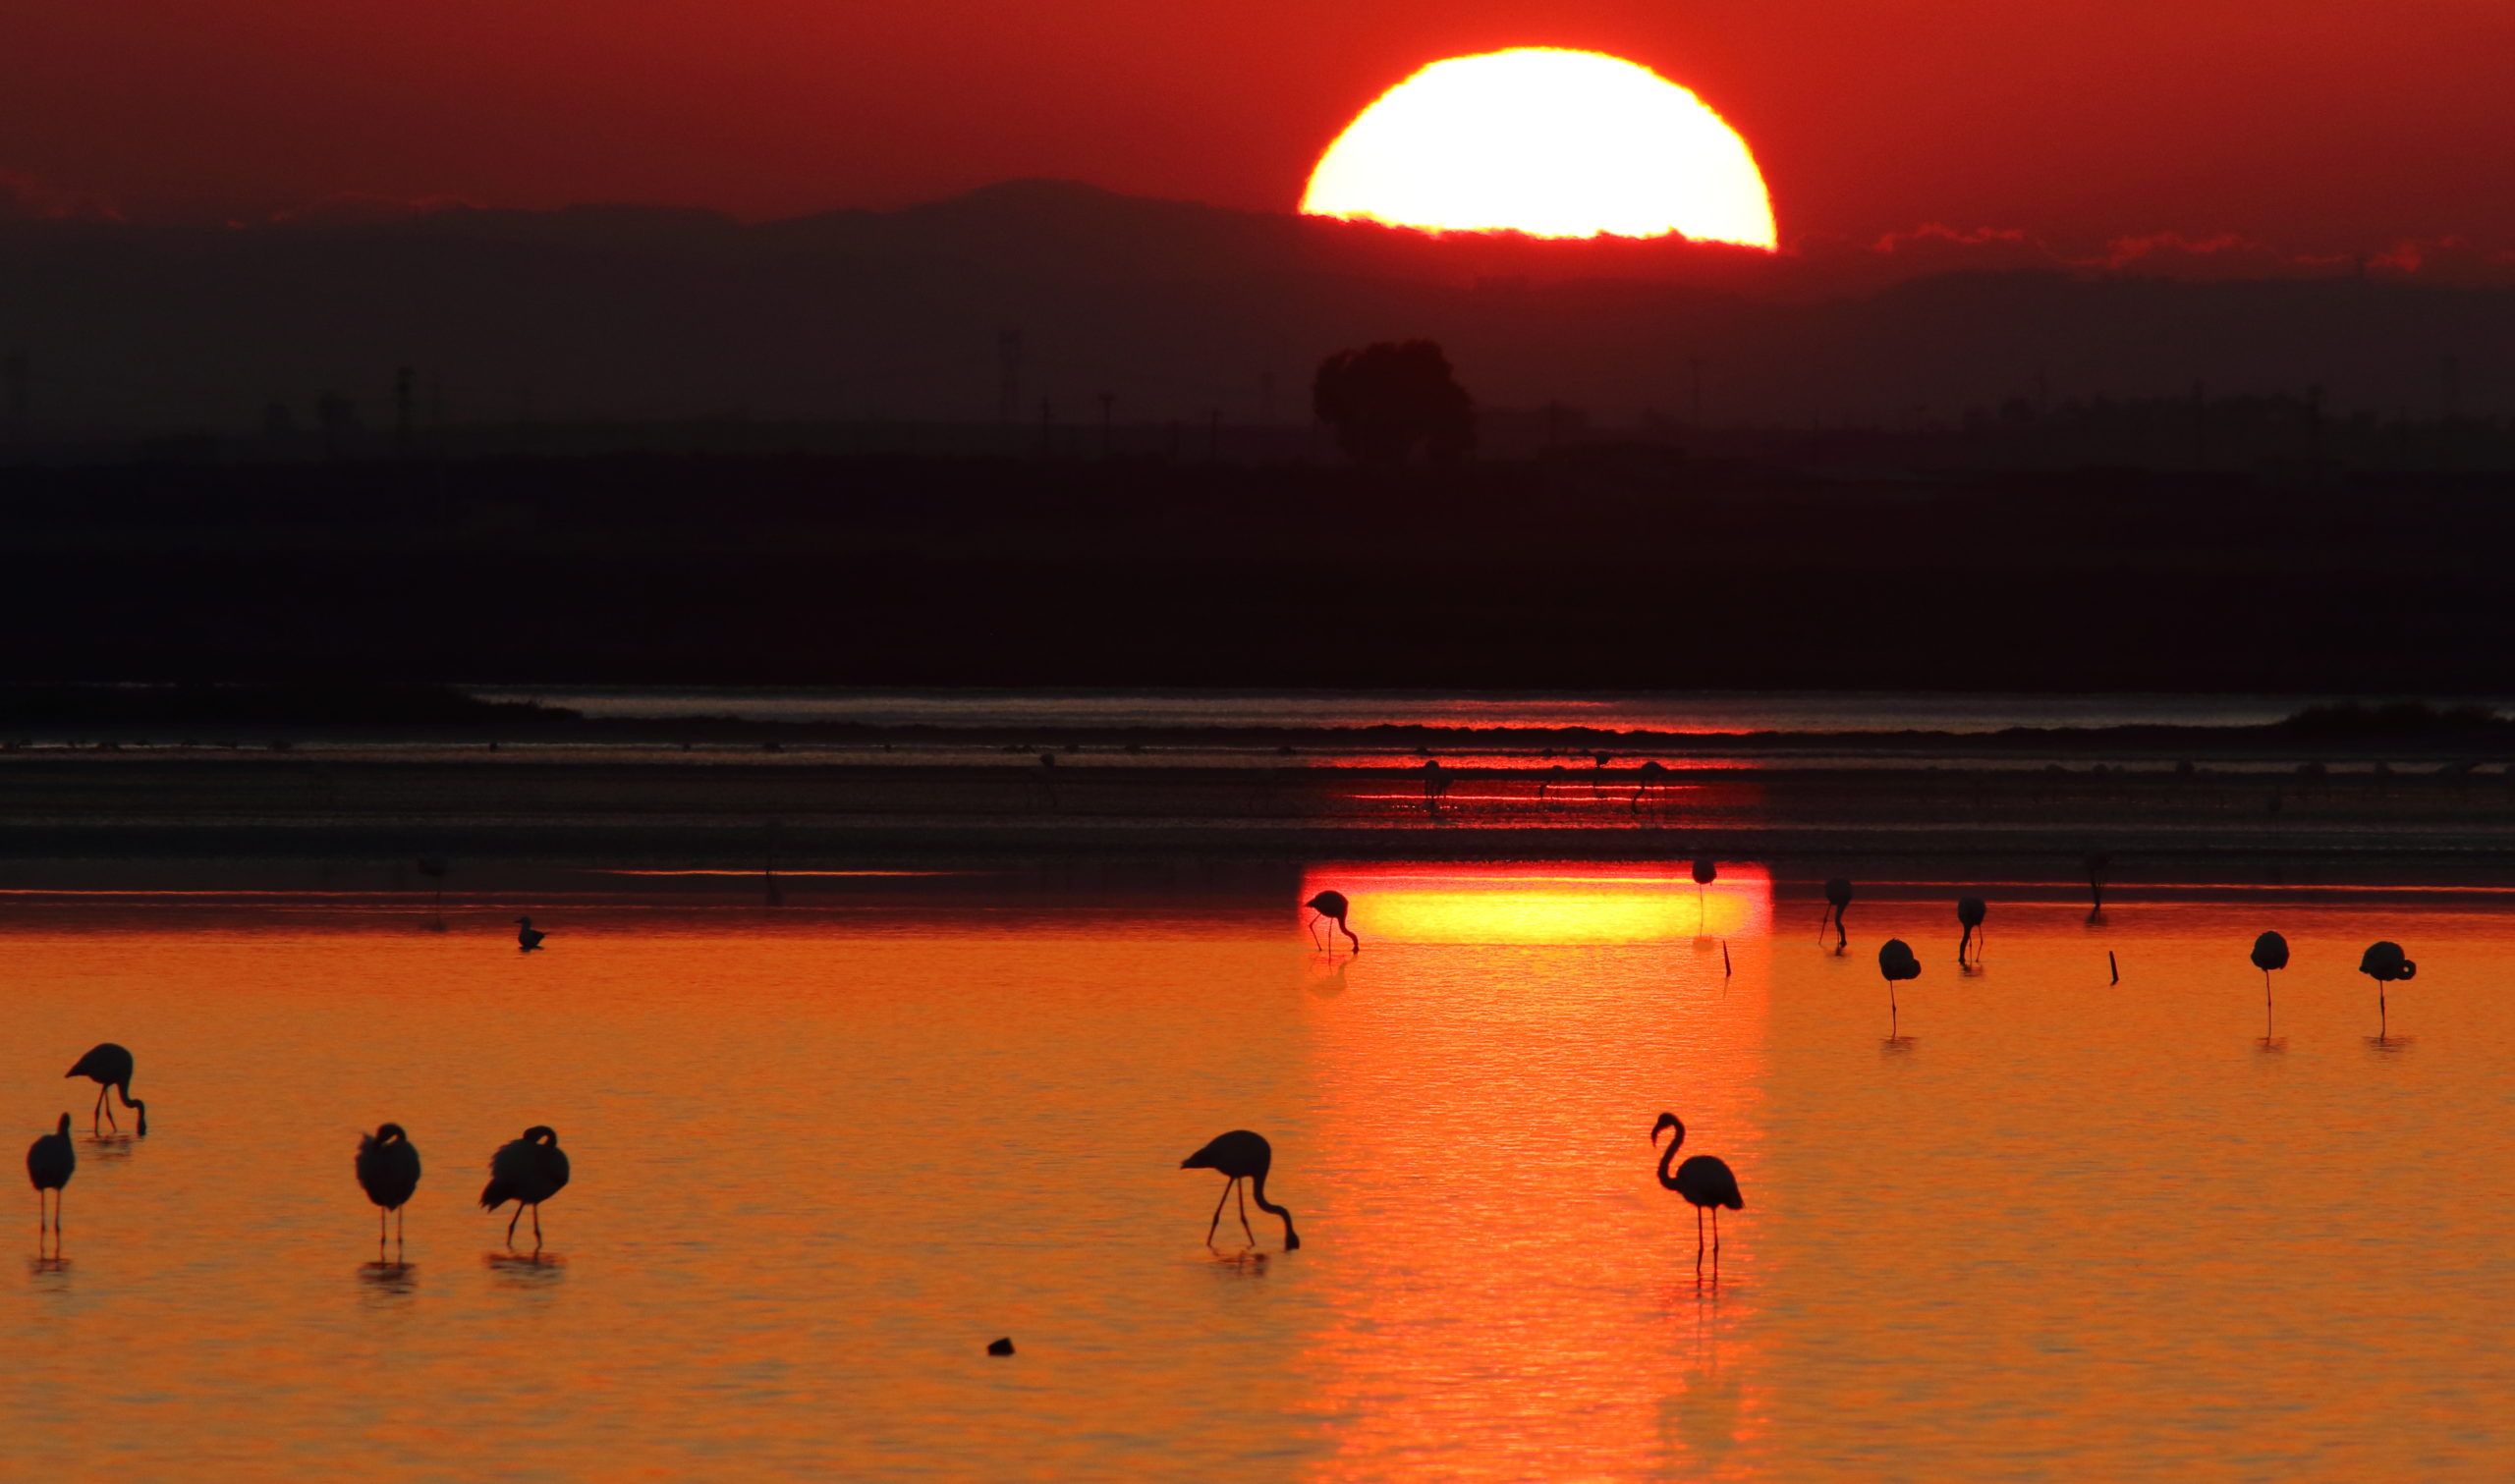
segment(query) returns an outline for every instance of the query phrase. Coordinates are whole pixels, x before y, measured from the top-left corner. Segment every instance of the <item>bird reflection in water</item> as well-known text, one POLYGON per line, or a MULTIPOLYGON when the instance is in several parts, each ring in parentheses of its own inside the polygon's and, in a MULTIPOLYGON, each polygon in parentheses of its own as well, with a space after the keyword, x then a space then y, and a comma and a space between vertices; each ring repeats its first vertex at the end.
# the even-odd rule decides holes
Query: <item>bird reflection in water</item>
POLYGON ((74 1265, 72 1261, 59 1254, 56 1237, 54 1247, 28 1260, 28 1274, 38 1280, 50 1280, 43 1286, 56 1291, 63 1287, 74 1265))
POLYGON ((501 1251, 493 1250, 483 1254, 483 1264, 506 1287, 531 1289, 546 1287, 557 1283, 564 1275, 567 1260, 562 1254, 536 1249, 530 1252, 501 1251))
POLYGON ((91 1159, 100 1163, 118 1163, 130 1160, 139 1147, 137 1138, 129 1133, 107 1133, 86 1136, 79 1140, 83 1159, 91 1159))
POLYGON ((1353 960, 1349 956, 1322 963, 1313 960, 1307 977, 1307 987, 1313 996, 1323 999, 1333 999, 1342 996, 1348 987, 1348 973, 1353 960))
POLYGON ((357 1275, 362 1285, 372 1293, 388 1295, 407 1295, 415 1291, 418 1265, 400 1261, 377 1260, 362 1264, 357 1275))

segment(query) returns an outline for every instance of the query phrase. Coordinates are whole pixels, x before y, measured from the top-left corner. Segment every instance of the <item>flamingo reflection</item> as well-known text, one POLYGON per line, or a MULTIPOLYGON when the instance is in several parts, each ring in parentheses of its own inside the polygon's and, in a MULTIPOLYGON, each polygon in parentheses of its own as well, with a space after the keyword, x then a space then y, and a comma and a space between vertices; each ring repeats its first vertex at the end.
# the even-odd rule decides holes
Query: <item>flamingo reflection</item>
MULTIPOLYGON (((1209 1223, 1207 1241, 1209 1246, 1225 1201, 1241 1188, 1241 1182, 1246 1179, 1260 1210, 1280 1218, 1284 1228, 1286 1251, 1298 1249, 1301 1245, 1289 1209, 1267 1201, 1264 1185, 1271 1166, 1271 1147, 1264 1137, 1251 1130, 1232 1130, 1216 1137, 1182 1162, 1180 1169, 1212 1169, 1227 1177, 1227 1184, 1209 1223)), ((1253 1246, 1257 1240, 1247 1219, 1245 1198, 1239 1209, 1240 1220, 1253 1246)))
POLYGON ((1743 1199, 1732 1172, 1722 1159, 1703 1154, 1688 1158, 1671 1176, 1669 1167, 1686 1139, 1686 1127, 1673 1113, 1662 1112, 1650 1132, 1654 1147, 1661 1131, 1673 1129, 1675 1134, 1658 1160, 1657 1177, 1662 1187, 1676 1192, 1697 1210, 1698 1234, 1697 1268, 1701 1266, 1704 1253, 1703 1215, 1705 1210, 1711 1211, 1711 1248, 1716 1269, 1719 1249, 1718 1209, 1743 1210, 1743 1199))
POLYGON ((136 1132, 142 1137, 147 1133, 145 1103, 131 1097, 130 1087, 135 1072, 135 1060, 131 1051, 116 1043, 100 1043, 84 1055, 65 1075, 64 1079, 84 1076, 98 1083, 100 1088, 95 1109, 91 1116, 91 1133, 94 1129, 94 1115, 99 1112, 112 1127, 120 1128, 107 1096, 118 1091, 124 1107, 138 1113, 136 1132))
POLYGON ((1329 921, 1336 930, 1341 930, 1351 943, 1351 953, 1359 954, 1360 948, 1359 938, 1354 934, 1348 922, 1349 903, 1344 895, 1331 889, 1318 893, 1303 905, 1315 915, 1306 921, 1306 926, 1312 931, 1314 944, 1324 949, 1333 941, 1321 942, 1316 934, 1316 923, 1320 918, 1329 921))

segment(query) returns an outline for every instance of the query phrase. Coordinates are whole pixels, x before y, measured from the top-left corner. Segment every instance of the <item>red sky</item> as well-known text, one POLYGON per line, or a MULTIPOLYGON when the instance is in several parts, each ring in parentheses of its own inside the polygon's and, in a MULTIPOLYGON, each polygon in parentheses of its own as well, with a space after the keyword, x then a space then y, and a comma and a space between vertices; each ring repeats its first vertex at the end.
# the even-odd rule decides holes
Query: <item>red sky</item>
POLYGON ((2490 0, 1283 0, 1265 5, 1144 0, 130 0, 108 5, 11 0, 0 63, 0 180, 32 178, 55 200, 101 199, 134 216, 260 216, 344 191, 533 207, 602 199, 708 205, 754 217, 924 200, 1007 177, 1045 176, 1235 206, 1289 208, 1314 156, 1355 111, 1423 63, 1522 43, 1585 46, 1633 58, 1694 87, 1748 136, 1773 188, 1783 232, 1868 238, 1927 223, 2014 228, 2080 244, 2161 232, 2245 234, 2302 251, 2342 252, 2455 235, 2515 247, 2515 3, 2490 0))

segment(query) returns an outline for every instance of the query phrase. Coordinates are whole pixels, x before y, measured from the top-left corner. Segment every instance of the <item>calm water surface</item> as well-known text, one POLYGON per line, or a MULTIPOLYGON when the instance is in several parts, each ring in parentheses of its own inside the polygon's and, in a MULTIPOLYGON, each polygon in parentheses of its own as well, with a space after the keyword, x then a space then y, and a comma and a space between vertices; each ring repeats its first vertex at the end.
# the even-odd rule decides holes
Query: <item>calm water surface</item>
POLYGON ((83 1133, 61 1262, 39 1260, 30 1191, 0 1285, 9 1472, 23 1477, 460 1479, 859 1477, 2029 1479, 2499 1478, 2515 1468, 2515 1243, 2510 1243, 2510 921, 2488 895, 2253 893, 2082 912, 1993 900, 1987 968, 1959 975, 1951 905, 1937 889, 1865 888, 1846 958, 1815 945, 1818 902, 1732 865, 1700 905, 1683 877, 1612 867, 1378 867, 1313 871, 1355 898, 1358 960, 1312 952, 1290 899, 1114 902, 1083 910, 992 892, 666 907, 610 898, 535 913, 551 949, 519 957, 503 904, 426 914, 357 899, 21 901, 0 925, 15 1010, 0 1075, 22 1140, 71 1109, 83 1133), (1220 1181, 1175 1165, 1212 1133, 1244 1125, 1268 1133, 1306 1246, 1202 1237, 1220 1181), (476 1199, 489 1150, 534 1122, 557 1127, 577 1179, 547 1209, 541 1257, 510 1257, 476 1199), (1695 1272, 1691 1213, 1652 1180, 1651 1120, 1665 1108, 1736 1169, 1747 1196, 1715 1275, 1695 1272), (402 1268, 375 1266, 374 1218, 349 1175, 357 1130, 402 1121, 426 1161, 402 1268), (146 1141, 87 1138, 90 1086, 60 1073, 92 1041, 133 1045, 152 1125, 146 1141), (2421 966, 2393 995, 2386 1042, 2356 956, 2375 936, 2399 939, 2421 966), (1890 932, 1923 951, 1892 1045, 1873 949, 1890 932), (2271 1039, 2247 947, 2268 925, 2292 941, 2271 1039))

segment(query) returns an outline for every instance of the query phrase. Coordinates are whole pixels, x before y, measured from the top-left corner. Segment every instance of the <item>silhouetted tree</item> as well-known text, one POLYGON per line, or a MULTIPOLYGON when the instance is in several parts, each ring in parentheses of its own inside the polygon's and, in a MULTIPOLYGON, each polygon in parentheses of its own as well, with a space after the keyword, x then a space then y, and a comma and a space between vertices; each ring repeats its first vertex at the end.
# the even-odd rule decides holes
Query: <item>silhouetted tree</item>
POLYGON ((1417 340, 1376 343, 1358 350, 1339 351, 1320 363, 1313 386, 1315 415, 1335 428, 1341 449, 1359 463, 1403 463, 1420 443, 1437 465, 1451 463, 1475 445, 1476 412, 1473 401, 1455 377, 1447 357, 1436 342, 1417 340))

